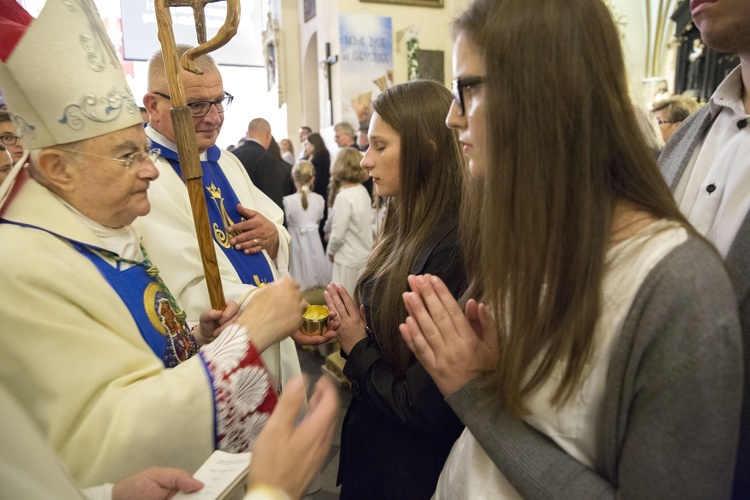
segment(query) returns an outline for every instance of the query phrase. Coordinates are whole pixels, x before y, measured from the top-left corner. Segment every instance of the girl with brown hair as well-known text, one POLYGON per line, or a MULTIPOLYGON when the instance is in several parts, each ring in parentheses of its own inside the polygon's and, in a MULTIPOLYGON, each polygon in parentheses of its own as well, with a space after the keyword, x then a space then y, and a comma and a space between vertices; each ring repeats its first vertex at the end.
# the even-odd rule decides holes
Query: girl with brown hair
MULTIPOLYGON (((315 169, 315 181, 313 185, 313 191, 327 200, 328 194, 327 190, 329 182, 331 161, 331 157, 323 139, 318 133, 310 133, 302 144, 302 147, 307 159, 312 163, 315 169)), ((328 215, 327 205, 324 209, 324 215, 323 219, 319 225, 319 234, 324 248, 327 243, 324 237, 324 225, 328 215)))
POLYGON ((357 148, 343 148, 337 155, 333 164, 328 200, 329 216, 325 227, 329 234, 327 252, 330 261, 333 262, 332 281, 342 285, 349 293, 353 293, 358 279, 372 250, 373 240, 371 226, 371 201, 366 189, 361 183, 367 178, 367 173, 360 165, 362 157, 357 148))
POLYGON ((726 498, 730 493, 739 420, 742 378, 741 341, 733 291, 718 255, 689 225, 678 209, 638 128, 629 97, 617 30, 602 0, 476 0, 454 25, 454 100, 446 123, 459 132, 472 174, 480 179, 468 197, 462 227, 471 283, 463 311, 436 276, 409 277, 412 291, 403 298, 411 315, 401 327, 402 335, 467 427, 448 457, 435 498, 651 498, 726 498))
POLYGON ((315 166, 315 180, 313 191, 327 199, 327 190, 330 173, 331 157, 323 139, 318 133, 310 133, 307 137, 302 146, 306 154, 308 159, 315 166))
POLYGON ((370 174, 379 195, 389 201, 382 230, 357 286, 354 301, 342 287, 328 286, 326 298, 346 361, 343 372, 351 381, 353 396, 342 427, 340 467, 338 479, 341 484, 341 498, 374 499, 404 498, 425 499, 432 495, 443 463, 463 426, 444 401, 439 391, 399 335, 398 327, 407 315, 401 296, 407 289, 406 277, 411 273, 431 273, 441 276, 453 294, 459 296, 465 288, 466 278, 457 232, 460 197, 465 166, 455 133, 444 126, 444 119, 451 102, 450 92, 437 82, 414 81, 385 90, 373 104, 374 111, 369 130, 370 146, 361 164, 370 174))

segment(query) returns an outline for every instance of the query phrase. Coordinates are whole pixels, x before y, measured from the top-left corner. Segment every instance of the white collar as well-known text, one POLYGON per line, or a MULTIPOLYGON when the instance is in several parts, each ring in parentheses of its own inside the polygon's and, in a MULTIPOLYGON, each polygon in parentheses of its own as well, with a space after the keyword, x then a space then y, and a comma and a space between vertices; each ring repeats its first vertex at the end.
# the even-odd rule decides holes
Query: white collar
POLYGON ((140 237, 133 227, 129 225, 118 228, 111 228, 103 225, 87 217, 70 204, 55 194, 53 193, 60 201, 67 208, 87 227, 95 234, 100 241, 101 247, 123 257, 134 260, 142 260, 143 258, 140 248, 140 237))
MULTIPOLYGON (((151 140, 156 142, 164 146, 173 151, 177 152, 177 145, 173 142, 168 139, 159 132, 149 123, 145 129, 146 134, 151 140)), ((206 161, 207 157, 205 152, 200 153, 200 161, 206 161)))
POLYGON ((714 119, 725 107, 737 116, 747 116, 745 111, 741 96, 743 87, 742 75, 740 66, 738 66, 723 80, 709 100, 710 112, 714 119))

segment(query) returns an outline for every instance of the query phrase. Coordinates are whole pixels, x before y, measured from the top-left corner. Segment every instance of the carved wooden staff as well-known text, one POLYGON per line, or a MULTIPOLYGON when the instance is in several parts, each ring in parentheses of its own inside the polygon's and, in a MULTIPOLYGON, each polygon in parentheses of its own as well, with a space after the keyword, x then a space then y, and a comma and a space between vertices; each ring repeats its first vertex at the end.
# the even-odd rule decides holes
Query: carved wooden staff
POLYGON ((221 0, 155 0, 155 7, 158 29, 158 35, 162 50, 172 107, 170 111, 171 115, 182 175, 187 185, 202 262, 212 308, 222 310, 226 307, 216 255, 207 212, 205 193, 203 188, 201 164, 195 138, 195 132, 191 112, 187 105, 183 83, 180 74, 180 66, 186 70, 199 75, 203 73, 195 66, 194 60, 200 56, 222 47, 236 34, 240 15, 239 0, 227 0, 227 14, 224 24, 211 40, 206 41, 205 17, 204 10, 206 4, 216 2, 221 0), (178 60, 169 7, 192 7, 194 16, 199 45, 185 53, 181 61, 178 60))

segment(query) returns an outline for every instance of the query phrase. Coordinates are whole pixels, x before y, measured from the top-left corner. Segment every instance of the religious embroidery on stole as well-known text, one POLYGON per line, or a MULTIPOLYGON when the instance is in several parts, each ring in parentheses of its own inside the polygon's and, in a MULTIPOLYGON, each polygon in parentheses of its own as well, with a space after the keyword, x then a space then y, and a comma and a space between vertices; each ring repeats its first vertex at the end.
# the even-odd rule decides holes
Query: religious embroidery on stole
MULTIPOLYGON (((229 249, 231 246, 230 239, 239 233, 228 232, 227 228, 234 224, 227 212, 224 205, 224 199, 221 194, 221 189, 216 187, 212 181, 211 186, 205 186, 210 195, 211 199, 216 206, 221 216, 223 228, 219 227, 218 223, 214 222, 212 226, 213 231, 216 242, 223 247, 229 249)), ((261 288, 268 283, 261 281, 258 275, 253 275, 253 279, 256 286, 261 288)), ((246 220, 243 216, 240 222, 246 220)))
POLYGON ((214 222, 212 227, 216 241, 224 248, 230 248, 230 239, 237 234, 233 233, 228 233, 226 229, 234 223, 229 216, 224 205, 224 199, 221 194, 221 189, 216 187, 212 181, 211 186, 205 186, 220 213, 222 220, 223 228, 219 227, 218 223, 214 222))
MULTIPOLYGON (((143 293, 144 308, 152 325, 157 332, 169 340, 164 355, 165 361, 170 362, 169 357, 174 356, 178 363, 190 358, 197 352, 197 348, 185 323, 180 321, 162 288, 156 282, 150 282, 143 293)), ((176 365, 169 362, 168 366, 176 365)))

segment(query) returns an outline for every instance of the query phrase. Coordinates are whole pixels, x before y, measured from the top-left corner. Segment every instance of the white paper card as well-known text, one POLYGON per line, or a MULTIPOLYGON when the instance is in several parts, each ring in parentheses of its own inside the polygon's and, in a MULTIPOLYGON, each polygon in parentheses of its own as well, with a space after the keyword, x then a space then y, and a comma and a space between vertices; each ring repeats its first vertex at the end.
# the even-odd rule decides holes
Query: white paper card
POLYGON ((194 477, 204 483, 204 487, 199 491, 192 493, 179 493, 172 498, 176 500, 220 500, 233 491, 238 484, 245 481, 252 454, 250 452, 234 454, 216 450, 196 472, 194 477))

